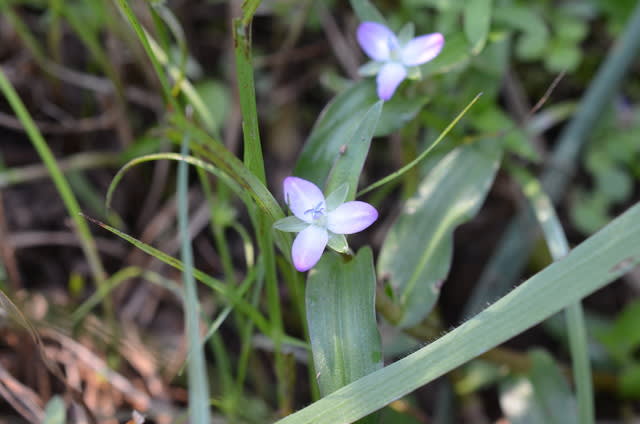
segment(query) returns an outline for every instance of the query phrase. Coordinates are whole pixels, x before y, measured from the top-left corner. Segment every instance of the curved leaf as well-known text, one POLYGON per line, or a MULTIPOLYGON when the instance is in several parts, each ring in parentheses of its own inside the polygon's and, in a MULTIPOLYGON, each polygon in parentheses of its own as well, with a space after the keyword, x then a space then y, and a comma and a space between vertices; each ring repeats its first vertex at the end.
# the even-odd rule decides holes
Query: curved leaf
POLYGON ((406 202, 401 214, 391 228, 383 244, 378 263, 378 273, 383 278, 388 279, 405 314, 399 324, 403 327, 415 325, 429 313, 439 296, 441 286, 448 273, 451 264, 453 232, 457 226, 473 217, 482 204, 495 176, 501 156, 500 144, 494 139, 486 139, 474 144, 459 147, 447 155, 426 177, 417 190, 417 194, 406 202))

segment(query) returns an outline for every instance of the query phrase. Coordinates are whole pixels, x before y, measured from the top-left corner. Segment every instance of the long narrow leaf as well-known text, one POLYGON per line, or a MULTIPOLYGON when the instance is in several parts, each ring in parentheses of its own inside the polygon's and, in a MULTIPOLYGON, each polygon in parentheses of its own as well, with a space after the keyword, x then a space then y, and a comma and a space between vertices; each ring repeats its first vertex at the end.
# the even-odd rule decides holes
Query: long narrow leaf
MULTIPOLYGON (((32 143, 46 167, 57 190, 77 230, 81 247, 87 259, 97 285, 101 286, 105 278, 105 272, 92 235, 88 226, 79 216, 80 210, 79 204, 50 149, 19 96, 5 75, 4 71, 0 67, 0 89, 23 125, 32 143)), ((111 315, 110 299, 106 299, 107 314, 111 315)))
POLYGON ((407 200, 400 215, 391 228, 382 246, 378 264, 378 273, 389 281, 404 315, 398 325, 405 327, 417 324, 428 314, 438 299, 441 287, 450 269, 453 250, 453 232, 459 225, 473 217, 480 208, 497 172, 502 150, 497 139, 487 139, 476 143, 457 148, 440 161, 420 185, 415 196, 407 200))
MULTIPOLYGON (((188 226, 189 222, 187 193, 188 189, 188 163, 181 160, 178 165, 177 186, 178 218, 178 224, 181 243, 181 256, 184 265, 182 271, 184 290, 184 302, 185 328, 190 355, 188 361, 189 403, 189 410, 190 418, 194 424, 208 424, 211 419, 209 409, 209 390, 206 363, 200 337, 200 308, 194 276, 193 254, 188 226)), ((189 137, 185 136, 181 149, 181 153, 186 156, 189 152, 189 137)))

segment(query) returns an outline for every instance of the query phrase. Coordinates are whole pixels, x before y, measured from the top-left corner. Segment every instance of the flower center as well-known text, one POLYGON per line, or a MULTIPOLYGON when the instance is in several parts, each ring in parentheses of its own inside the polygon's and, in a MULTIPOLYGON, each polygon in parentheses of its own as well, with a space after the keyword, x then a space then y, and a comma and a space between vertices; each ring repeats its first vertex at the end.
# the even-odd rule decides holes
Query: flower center
POLYGON ((309 209, 304 212, 305 215, 310 215, 312 220, 315 222, 313 223, 319 223, 325 216, 325 207, 324 202, 320 202, 313 208, 309 209))
POLYGON ((390 37, 387 40, 387 44, 389 49, 390 59, 390 60, 395 62, 400 60, 400 49, 398 43, 394 38, 390 37))

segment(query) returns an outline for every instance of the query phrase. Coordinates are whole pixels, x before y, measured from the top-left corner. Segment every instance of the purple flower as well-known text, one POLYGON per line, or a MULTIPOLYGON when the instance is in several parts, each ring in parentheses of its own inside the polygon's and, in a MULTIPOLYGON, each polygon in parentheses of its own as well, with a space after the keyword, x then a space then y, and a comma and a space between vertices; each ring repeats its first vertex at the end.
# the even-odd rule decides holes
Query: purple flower
POLYGON ((377 92, 379 98, 386 101, 392 97, 397 87, 407 76, 412 77, 418 70, 416 66, 421 65, 435 58, 440 52, 444 44, 444 36, 438 32, 413 38, 413 27, 409 26, 402 30, 398 37, 385 25, 374 22, 362 22, 357 29, 357 38, 360 45, 365 52, 373 61, 363 66, 360 71, 364 76, 377 74, 377 92))
POLYGON ((291 252, 294 265, 297 270, 303 272, 312 268, 318 261, 327 245, 338 252, 348 252, 349 248, 344 235, 359 232, 370 226, 378 218, 378 212, 374 207, 367 203, 359 201, 344 202, 348 193, 348 185, 344 184, 326 198, 318 187, 311 182, 297 177, 287 177, 284 181, 284 192, 286 203, 294 215, 277 221, 274 225, 276 229, 289 232, 299 232, 294 241, 291 252))

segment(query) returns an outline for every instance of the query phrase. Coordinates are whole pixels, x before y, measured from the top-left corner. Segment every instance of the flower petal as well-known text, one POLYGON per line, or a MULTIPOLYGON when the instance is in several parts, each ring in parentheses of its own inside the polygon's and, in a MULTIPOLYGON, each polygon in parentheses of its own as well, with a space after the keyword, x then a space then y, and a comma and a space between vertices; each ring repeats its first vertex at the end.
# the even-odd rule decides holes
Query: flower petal
POLYGON ((374 207, 367 203, 360 201, 351 201, 343 204, 328 214, 327 221, 327 226, 330 231, 337 234, 350 234, 358 232, 370 226, 378 218, 378 212, 374 207))
POLYGON ((378 74, 376 81, 377 81, 377 89, 378 97, 383 100, 389 100, 393 95, 397 87, 407 75, 406 69, 401 65, 397 63, 388 63, 383 66, 378 74))
POLYGON ((306 212, 319 206, 324 207, 324 203, 325 199, 323 194, 317 186, 311 182, 297 177, 286 177, 283 183, 285 200, 290 209, 295 216, 304 221, 310 223, 312 222, 312 215, 306 212))
POLYGON ((402 61, 405 66, 414 66, 423 64, 435 58, 440 52, 444 44, 444 38, 442 34, 438 33, 433 33, 414 38, 405 45, 402 50, 402 61))
POLYGON ((298 234, 293 243, 292 248, 292 257, 295 268, 299 271, 303 272, 309 270, 317 263, 321 256, 328 241, 328 232, 324 228, 314 225, 310 225, 298 234))
POLYGON ((398 48, 398 42, 394 33, 384 25, 374 22, 362 22, 357 29, 357 38, 360 45, 367 55, 371 58, 378 61, 387 61, 390 57, 391 50, 398 48))

